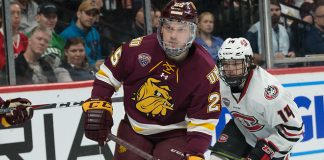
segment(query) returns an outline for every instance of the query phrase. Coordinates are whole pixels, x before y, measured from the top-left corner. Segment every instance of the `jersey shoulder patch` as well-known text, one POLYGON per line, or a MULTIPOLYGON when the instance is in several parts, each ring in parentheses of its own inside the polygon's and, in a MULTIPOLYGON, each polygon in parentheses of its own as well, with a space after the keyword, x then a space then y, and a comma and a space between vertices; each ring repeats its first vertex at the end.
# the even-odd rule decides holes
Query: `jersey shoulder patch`
POLYGON ((269 100, 273 100, 274 99, 278 96, 279 92, 279 90, 277 86, 273 85, 268 85, 266 89, 265 87, 264 96, 265 98, 269 100))

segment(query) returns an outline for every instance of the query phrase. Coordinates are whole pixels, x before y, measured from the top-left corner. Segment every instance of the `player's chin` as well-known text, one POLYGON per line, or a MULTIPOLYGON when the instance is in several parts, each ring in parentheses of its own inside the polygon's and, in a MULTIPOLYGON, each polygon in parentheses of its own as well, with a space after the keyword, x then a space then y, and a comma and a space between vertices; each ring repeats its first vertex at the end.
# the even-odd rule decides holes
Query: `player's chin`
POLYGON ((175 43, 167 43, 166 46, 167 48, 174 49, 182 48, 183 46, 183 44, 175 43))

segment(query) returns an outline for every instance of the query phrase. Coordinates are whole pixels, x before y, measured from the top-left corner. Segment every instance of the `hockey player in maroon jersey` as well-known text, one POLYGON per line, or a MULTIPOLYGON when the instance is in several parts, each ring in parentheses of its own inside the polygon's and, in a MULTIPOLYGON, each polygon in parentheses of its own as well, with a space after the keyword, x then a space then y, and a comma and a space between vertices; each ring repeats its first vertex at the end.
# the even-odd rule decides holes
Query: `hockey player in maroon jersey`
POLYGON ((248 160, 287 160, 292 147, 303 138, 303 123, 298 108, 289 92, 284 88, 276 78, 260 67, 253 64, 253 53, 249 42, 244 38, 227 38, 224 42, 219 51, 219 56, 218 67, 221 79, 220 84, 221 89, 222 103, 230 112, 234 118, 228 122, 218 139, 215 145, 211 148, 212 152, 210 160, 236 160, 242 157, 248 160))
MULTIPOLYGON (((216 66, 206 50, 194 43, 196 31, 196 8, 192 2, 179 0, 175 1, 171 0, 162 11, 158 33, 134 39, 129 43, 122 45, 112 55, 100 68, 96 74, 91 97, 82 105, 85 116, 84 127, 86 137, 96 141, 103 145, 113 124, 112 117, 111 95, 123 85, 124 93, 124 107, 126 115, 119 125, 117 136, 150 154, 162 160, 204 160, 204 154, 211 142, 221 109, 220 104, 219 83, 216 66)), ((139 156, 119 145, 116 145, 114 160, 143 160, 139 156)))
POLYGON ((33 110, 31 106, 31 102, 28 100, 24 98, 19 98, 9 99, 5 101, 0 97, 0 110, 1 108, 0 116, 0 121, 1 125, 5 127, 9 127, 15 125, 21 124, 30 120, 33 116, 33 110), (2 111, 10 109, 9 110, 9 112, 7 112, 1 113, 2 111))

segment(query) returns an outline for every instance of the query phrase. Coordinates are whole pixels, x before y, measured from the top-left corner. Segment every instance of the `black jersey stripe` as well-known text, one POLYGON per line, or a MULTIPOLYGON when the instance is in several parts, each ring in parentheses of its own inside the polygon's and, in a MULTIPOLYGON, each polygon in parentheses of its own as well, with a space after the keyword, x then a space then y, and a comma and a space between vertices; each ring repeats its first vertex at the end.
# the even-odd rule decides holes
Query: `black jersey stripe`
POLYGON ((304 124, 302 123, 301 127, 297 127, 289 126, 283 124, 279 125, 282 126, 282 127, 287 129, 288 130, 297 131, 301 131, 303 128, 304 124))
POLYGON ((285 137, 287 136, 278 129, 278 132, 280 136, 291 142, 296 142, 301 138, 291 138, 285 137))

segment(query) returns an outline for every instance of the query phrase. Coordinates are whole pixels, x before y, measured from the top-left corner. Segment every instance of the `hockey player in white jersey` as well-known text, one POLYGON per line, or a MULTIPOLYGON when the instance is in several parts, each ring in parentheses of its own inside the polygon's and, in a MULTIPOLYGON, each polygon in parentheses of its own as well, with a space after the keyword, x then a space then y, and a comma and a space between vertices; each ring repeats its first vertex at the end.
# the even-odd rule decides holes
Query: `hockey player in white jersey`
POLYGON ((222 105, 226 107, 234 118, 227 123, 225 127, 214 146, 210 148, 212 151, 210 160, 234 160, 238 159, 257 160, 285 160, 289 158, 289 153, 295 144, 303 138, 304 126, 298 108, 289 92, 284 88, 276 78, 260 67, 253 64, 253 53, 249 42, 244 38, 229 38, 225 40, 218 53, 219 59, 218 63, 219 73, 222 80, 220 81, 222 101, 222 105))

